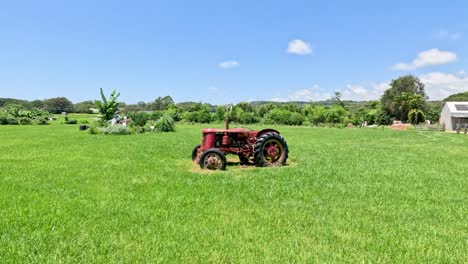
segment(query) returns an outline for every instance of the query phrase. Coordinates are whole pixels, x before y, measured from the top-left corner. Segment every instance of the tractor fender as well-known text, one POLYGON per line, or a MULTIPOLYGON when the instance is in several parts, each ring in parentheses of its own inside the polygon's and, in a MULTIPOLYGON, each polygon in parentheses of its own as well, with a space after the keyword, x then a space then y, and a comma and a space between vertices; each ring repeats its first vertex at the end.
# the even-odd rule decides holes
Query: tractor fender
POLYGON ((260 130, 257 134, 257 138, 266 133, 273 132, 279 134, 280 134, 280 132, 276 130, 272 129, 262 129, 264 130, 260 130))

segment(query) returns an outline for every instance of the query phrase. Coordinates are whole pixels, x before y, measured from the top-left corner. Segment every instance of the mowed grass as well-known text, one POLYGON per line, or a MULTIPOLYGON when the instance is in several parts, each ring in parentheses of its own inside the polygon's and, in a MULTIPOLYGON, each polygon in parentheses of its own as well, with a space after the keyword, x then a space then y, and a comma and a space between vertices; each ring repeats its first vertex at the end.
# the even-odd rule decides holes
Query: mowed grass
POLYGON ((158 262, 187 263, 231 262, 238 263, 334 263, 338 262, 395 263, 468 263, 468 136, 433 132, 399 132, 377 129, 342 129, 295 127, 278 127, 290 146, 289 166, 278 168, 257 168, 247 169, 231 164, 225 172, 203 173, 190 160, 192 147, 200 142, 202 126, 178 125, 176 133, 121 136, 92 135, 78 131, 78 125, 57 125, 45 126, 0 126, 0 263, 62 262, 101 263, 105 262, 124 263, 158 262))

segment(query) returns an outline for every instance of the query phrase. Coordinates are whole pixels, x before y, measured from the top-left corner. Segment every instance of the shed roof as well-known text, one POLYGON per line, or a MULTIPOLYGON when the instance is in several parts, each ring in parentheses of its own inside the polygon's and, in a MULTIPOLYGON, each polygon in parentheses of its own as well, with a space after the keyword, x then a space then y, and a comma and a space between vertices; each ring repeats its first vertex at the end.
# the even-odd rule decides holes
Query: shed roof
POLYGON ((468 117, 468 102, 446 102, 446 105, 450 111, 451 115, 451 116, 458 117, 468 117))

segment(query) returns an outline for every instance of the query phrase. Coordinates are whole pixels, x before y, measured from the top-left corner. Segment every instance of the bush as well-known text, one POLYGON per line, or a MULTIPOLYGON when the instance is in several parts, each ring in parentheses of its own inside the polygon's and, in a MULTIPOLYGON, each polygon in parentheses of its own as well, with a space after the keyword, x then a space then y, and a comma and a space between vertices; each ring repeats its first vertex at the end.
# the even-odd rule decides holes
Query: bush
POLYGON ((274 109, 270 111, 267 116, 267 119, 269 123, 278 124, 286 124, 290 118, 292 114, 291 112, 279 109, 274 109))
POLYGON ((65 118, 65 124, 77 124, 77 120, 75 119, 69 119, 67 115, 65 118))
POLYGON ((412 124, 416 124, 415 125, 425 121, 426 119, 426 117, 423 111, 416 109, 412 109, 414 110, 410 110, 408 114, 408 119, 412 124))
POLYGON ((159 132, 171 132, 175 131, 175 123, 173 119, 168 115, 163 115, 155 124, 155 130, 159 132))
POLYGON ((237 120, 239 123, 244 124, 253 124, 258 122, 260 120, 256 117, 255 117, 253 113, 247 112, 241 112, 238 117, 237 120))
POLYGON ((291 118, 289 120, 286 124, 290 125, 294 125, 298 126, 302 125, 305 120, 305 117, 302 115, 298 113, 292 113, 291 118))
POLYGON ((163 116, 164 112, 162 111, 157 110, 153 111, 150 115, 150 119, 155 121, 160 119, 163 116))
POLYGON ((131 134, 131 133, 130 129, 126 126, 118 125, 110 125, 110 126, 103 128, 101 128, 101 132, 104 134, 121 135, 126 135, 131 134))
POLYGON ((141 134, 145 132, 146 131, 145 127, 138 126, 134 126, 130 128, 130 131, 133 133, 141 134))
POLYGON ((19 119, 16 118, 10 114, 4 112, 0 112, 0 125, 19 125, 19 119))
POLYGON ((349 116, 349 112, 346 109, 339 105, 332 105, 327 111, 326 118, 326 122, 331 123, 340 123, 342 124, 346 122, 348 120, 344 120, 349 116))
POLYGON ((155 128, 155 123, 157 122, 150 120, 152 121, 146 122, 148 123, 144 126, 144 130, 148 132, 150 132, 154 130, 155 128))
POLYGON ((184 115, 184 119, 189 122, 204 123, 209 123, 212 121, 212 117, 209 111, 205 110, 199 110, 201 111, 190 112, 186 112, 184 115))
POLYGON ((78 122, 81 124, 89 124, 89 121, 85 119, 81 120, 78 122))
POLYGON ((19 123, 18 119, 8 114, 3 114, 1 115, 0 116, 0 125, 19 125, 19 123))
POLYGON ((274 109, 270 111, 270 112, 267 116, 267 121, 274 124, 295 125, 301 125, 305 121, 305 117, 301 114, 298 113, 285 110, 278 109, 274 109))
MULTIPOLYGON (((173 121, 180 121, 181 119, 182 114, 175 108, 171 108, 167 109, 165 113, 170 116, 175 120, 173 121)), ((152 119, 154 120, 158 120, 159 118, 157 119, 152 119)))
POLYGON ((145 126, 145 125, 148 120, 148 114, 147 114, 143 112, 136 112, 134 113, 130 113, 128 117, 131 118, 134 123, 135 126, 137 126, 141 127, 145 126))
POLYGON ((8 117, 9 115, 3 112, 0 112, 0 125, 8 125, 8 117))
POLYGON ((101 131, 100 131, 99 127, 98 127, 94 125, 92 126, 90 126, 89 130, 88 130, 90 134, 100 134, 101 131))
POLYGON ((19 123, 22 125, 28 125, 32 124, 32 120, 30 118, 26 117, 22 117, 20 118, 19 119, 19 123))
POLYGON ((48 119, 49 118, 43 117, 39 117, 34 120, 37 125, 47 125, 49 124, 48 119))

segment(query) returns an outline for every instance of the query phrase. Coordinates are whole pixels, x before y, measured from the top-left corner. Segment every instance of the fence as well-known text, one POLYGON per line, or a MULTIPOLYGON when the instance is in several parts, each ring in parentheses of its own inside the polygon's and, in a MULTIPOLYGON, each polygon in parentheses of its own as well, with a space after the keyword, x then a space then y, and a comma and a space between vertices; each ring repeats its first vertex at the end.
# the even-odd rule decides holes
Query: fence
POLYGON ((436 124, 432 124, 434 125, 416 125, 415 128, 416 130, 421 131, 445 131, 445 127, 442 125, 436 124))

